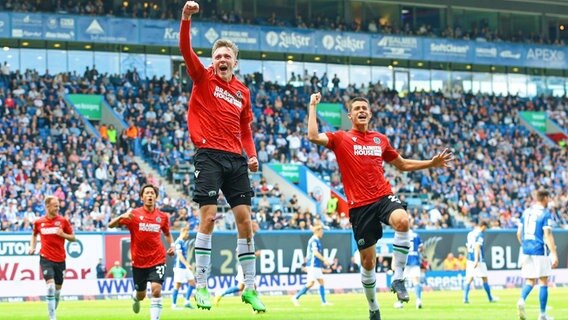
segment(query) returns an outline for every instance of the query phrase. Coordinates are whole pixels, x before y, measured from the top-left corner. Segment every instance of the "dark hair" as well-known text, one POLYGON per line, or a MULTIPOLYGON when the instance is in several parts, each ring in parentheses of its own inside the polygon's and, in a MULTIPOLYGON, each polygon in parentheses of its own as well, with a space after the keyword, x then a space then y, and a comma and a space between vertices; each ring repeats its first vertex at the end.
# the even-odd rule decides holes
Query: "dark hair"
POLYGON ((348 102, 347 106, 348 112, 351 112, 353 103, 356 102, 364 102, 368 105, 370 104, 368 99, 367 99, 363 97, 355 97, 348 102))
POLYGON ((550 193, 547 190, 543 189, 539 189, 536 194, 536 197, 538 201, 543 201, 545 197, 550 197, 550 193))
POLYGON ((145 189, 148 188, 152 188, 154 191, 157 197, 158 195, 158 191, 159 191, 157 187, 151 184, 146 184, 141 188, 139 196, 142 197, 145 189))
POLYGON ((482 221, 479 223, 479 227, 483 227, 484 226, 485 228, 489 228, 489 223, 486 221, 482 221))

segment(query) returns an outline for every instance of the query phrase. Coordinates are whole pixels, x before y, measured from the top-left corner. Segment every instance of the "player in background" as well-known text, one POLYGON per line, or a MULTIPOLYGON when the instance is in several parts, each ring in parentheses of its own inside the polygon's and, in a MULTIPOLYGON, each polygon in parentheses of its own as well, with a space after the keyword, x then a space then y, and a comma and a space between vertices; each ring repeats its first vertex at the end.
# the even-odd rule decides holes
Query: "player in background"
POLYGON ((308 138, 311 142, 331 149, 336 155, 346 195, 348 200, 350 221, 353 227, 354 237, 358 247, 361 259, 361 280, 369 307, 369 316, 371 320, 381 319, 376 296, 376 277, 375 273, 376 255, 376 243, 382 236, 382 222, 390 226, 396 231, 393 242, 393 266, 394 272, 391 290, 395 292, 399 301, 409 302, 409 296, 404 283, 403 274, 410 245, 408 214, 402 202, 394 195, 389 181, 385 178, 383 163, 393 164, 399 171, 412 171, 431 168, 448 167, 453 159, 452 153, 446 149, 429 160, 419 160, 405 159, 391 146, 388 137, 378 132, 369 130, 369 125, 372 115, 368 99, 360 97, 351 99, 348 104, 348 116, 352 123, 352 130, 319 133, 316 110, 321 98, 321 93, 311 94, 309 106, 308 123, 308 138))
POLYGON ((190 302, 190 298, 195 286, 195 279, 191 267, 190 260, 188 257, 191 250, 193 250, 193 245, 194 241, 189 242, 189 226, 187 225, 180 230, 180 234, 174 243, 175 247, 174 278, 173 280, 174 284, 174 288, 172 294, 172 309, 177 309, 177 298, 182 284, 187 284, 187 290, 185 296, 184 307, 194 309, 190 302))
POLYGON ((59 215, 60 208, 58 199, 53 196, 47 196, 44 201, 46 209, 46 215, 34 221, 32 235, 30 243, 29 254, 34 255, 36 250, 37 237, 39 234, 41 243, 40 256, 40 265, 43 276, 46 282, 47 290, 46 302, 47 301, 49 320, 56 320, 56 310, 59 303, 61 290, 64 279, 64 272, 66 268, 66 254, 64 245, 66 240, 72 242, 76 241, 71 225, 67 219, 59 215))
POLYGON ((108 227, 113 228, 123 224, 129 229, 131 237, 132 271, 135 290, 132 294, 132 308, 134 313, 140 313, 140 301, 144 300, 146 296, 147 283, 151 282, 151 291, 150 320, 160 320, 162 308, 162 298, 161 294, 166 268, 166 252, 169 256, 174 254, 174 242, 169 227, 169 216, 155 207, 158 194, 158 188, 147 183, 140 189, 140 196, 143 202, 143 206, 128 211, 110 221, 108 227), (161 241, 161 233, 163 233, 169 246, 167 252, 161 241))
POLYGON ((211 309, 211 297, 206 285, 211 267, 212 233, 214 228, 219 190, 223 192, 234 214, 238 232, 237 246, 239 262, 243 268, 245 288, 241 297, 242 301, 251 305, 254 311, 262 312, 266 310, 255 288, 256 264, 254 241, 252 237, 251 214, 251 198, 253 194, 247 170, 258 171, 258 162, 250 124, 253 118, 249 89, 233 75, 233 70, 237 67, 238 48, 231 40, 219 39, 212 46, 212 65, 205 68, 192 48, 190 33, 192 15, 200 11, 199 5, 194 1, 187 1, 184 6, 180 26, 180 49, 187 67, 187 71, 194 83, 188 109, 188 125, 191 139, 197 150, 194 157, 195 171, 195 190, 193 200, 200 205, 200 222, 195 244, 197 290, 195 296, 198 308, 211 309), (248 159, 243 156, 243 148, 248 159))
MULTIPOLYGON (((235 276, 235 280, 237 283, 237 285, 230 287, 226 289, 222 292, 216 294, 214 302, 215 302, 215 305, 218 305, 224 296, 231 294, 239 293, 243 291, 245 287, 244 280, 244 273, 242 267, 237 260, 237 275, 235 276)), ((252 224, 253 230, 253 236, 260 228, 257 222, 253 220, 252 224)), ((255 251, 255 255, 257 258, 260 254, 260 250, 255 251)))
POLYGON ((517 307, 519 319, 523 320, 527 319, 525 308, 525 301, 532 290, 538 278, 540 286, 539 291, 540 311, 539 320, 552 320, 546 313, 548 297, 548 278, 552 273, 552 268, 556 268, 558 264, 558 259, 555 242, 552 231, 552 217, 550 212, 547 208, 549 203, 550 195, 547 190, 539 190, 536 194, 536 202, 530 207, 525 210, 520 221, 517 233, 517 237, 522 247, 523 258, 521 274, 526 280, 521 292, 521 296, 517 303, 517 307))
MULTIPOLYGON (((416 308, 421 310, 422 306, 422 285, 421 278, 422 280, 421 254, 423 250, 422 242, 420 237, 413 229, 413 219, 409 219, 409 235, 411 240, 410 243, 410 248, 405 269, 404 270, 404 278, 408 280, 412 281, 415 290, 416 298, 416 308)), ((402 308, 403 306, 402 301, 397 301, 394 305, 395 308, 402 308)))
POLYGON ((486 221, 482 221, 473 230, 468 233, 467 238, 466 247, 468 251, 467 255, 466 272, 466 278, 464 284, 464 295, 463 302, 467 304, 469 301, 469 291, 474 277, 478 277, 482 279, 483 283, 483 287, 487 294, 489 302, 495 302, 498 300, 492 296, 490 287, 488 283, 487 273, 487 268, 484 256, 484 231, 488 228, 488 224, 486 221))
POLYGON ((323 248, 321 241, 324 231, 322 225, 317 225, 312 227, 313 235, 308 242, 306 256, 307 280, 306 285, 298 291, 296 295, 292 297, 292 301, 295 306, 299 306, 299 298, 303 295, 314 285, 316 280, 319 282, 319 290, 322 306, 328 306, 332 304, 326 301, 323 274, 323 267, 330 264, 323 255, 323 248))

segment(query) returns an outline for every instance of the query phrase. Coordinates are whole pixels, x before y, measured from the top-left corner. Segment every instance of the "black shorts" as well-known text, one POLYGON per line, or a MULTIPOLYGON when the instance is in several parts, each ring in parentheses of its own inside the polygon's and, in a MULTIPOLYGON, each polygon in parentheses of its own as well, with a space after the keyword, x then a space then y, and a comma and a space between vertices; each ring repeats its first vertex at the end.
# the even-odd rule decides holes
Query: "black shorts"
POLYGON ((208 149, 198 149, 194 157, 195 173, 195 188, 193 200, 201 206, 206 205, 217 204, 218 192, 220 188, 232 209, 238 205, 251 205, 251 198, 253 194, 250 183, 248 172, 248 164, 246 158, 240 155, 218 150, 208 149))
POLYGON ((166 268, 166 264, 161 264, 153 267, 147 268, 140 268, 132 267, 134 285, 136 291, 146 291, 148 282, 153 282, 163 284, 165 276, 166 268))
POLYGON ((382 238, 383 232, 382 223, 389 225, 389 219, 392 212, 397 209, 402 209, 406 210, 406 204, 393 195, 389 195, 379 199, 377 202, 367 205, 355 208, 349 210, 350 217, 350 221, 352 225, 355 240, 359 249, 359 250, 367 248, 376 244, 378 240, 382 238))
POLYGON ((56 285, 62 285, 64 280, 64 272, 66 268, 66 264, 65 261, 61 262, 54 262, 45 258, 40 255, 40 265, 45 281, 53 279, 56 285))

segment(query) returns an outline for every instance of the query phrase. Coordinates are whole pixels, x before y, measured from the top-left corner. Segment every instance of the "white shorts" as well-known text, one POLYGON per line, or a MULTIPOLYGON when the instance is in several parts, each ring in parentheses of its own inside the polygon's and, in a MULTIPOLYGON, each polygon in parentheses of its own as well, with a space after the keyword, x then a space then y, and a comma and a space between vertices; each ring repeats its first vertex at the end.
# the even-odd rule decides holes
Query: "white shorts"
POLYGON ((404 270, 404 278, 408 280, 413 280, 416 278, 418 278, 418 280, 421 276, 421 271, 420 266, 406 266, 404 270))
POLYGON ((522 264, 521 273, 523 278, 530 279, 534 279, 542 277, 549 277, 552 273, 552 265, 551 260, 549 256, 529 255, 525 255, 522 259, 522 264))
POLYGON ((192 271, 188 269, 180 268, 174 268, 174 280, 173 278, 174 283, 186 283, 190 281, 195 279, 192 271))
POLYGON ((469 277, 487 277, 488 272, 487 271, 487 267, 485 262, 480 262, 477 264, 477 268, 474 268, 474 262, 469 260, 468 260, 466 264, 466 278, 469 277))
POLYGON ((238 283, 244 283, 244 273, 241 265, 239 263, 237 269, 237 274, 235 278, 235 279, 237 282, 238 283))
POLYGON ((323 279, 323 269, 319 267, 307 267, 307 281, 314 281, 319 279, 323 279))

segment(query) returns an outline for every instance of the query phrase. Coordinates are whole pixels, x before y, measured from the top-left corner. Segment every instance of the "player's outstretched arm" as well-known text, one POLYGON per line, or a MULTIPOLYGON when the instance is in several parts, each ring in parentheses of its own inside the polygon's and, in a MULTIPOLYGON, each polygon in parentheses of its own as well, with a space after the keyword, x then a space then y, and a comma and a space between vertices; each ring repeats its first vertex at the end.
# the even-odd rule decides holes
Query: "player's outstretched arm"
POLYGON ((390 164, 394 165, 398 170, 403 171, 413 171, 431 168, 442 167, 451 167, 454 157, 451 151, 446 148, 441 152, 436 155, 430 160, 420 160, 406 159, 399 155, 397 158, 390 162, 390 164))
POLYGON ((329 139, 325 133, 319 133, 319 130, 317 122, 317 115, 316 111, 317 105, 321 99, 321 93, 316 93, 311 95, 308 109, 308 138, 310 142, 323 146, 327 146, 329 139))
POLYGON ((187 68, 187 72, 193 81, 198 81, 205 71, 205 69, 191 45, 191 16, 194 14, 199 12, 199 5, 194 1, 187 1, 182 10, 182 17, 180 25, 179 42, 179 46, 187 68))

